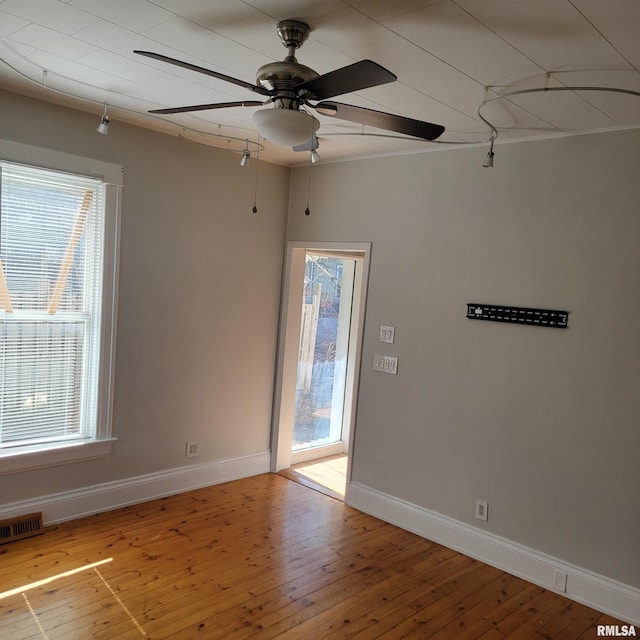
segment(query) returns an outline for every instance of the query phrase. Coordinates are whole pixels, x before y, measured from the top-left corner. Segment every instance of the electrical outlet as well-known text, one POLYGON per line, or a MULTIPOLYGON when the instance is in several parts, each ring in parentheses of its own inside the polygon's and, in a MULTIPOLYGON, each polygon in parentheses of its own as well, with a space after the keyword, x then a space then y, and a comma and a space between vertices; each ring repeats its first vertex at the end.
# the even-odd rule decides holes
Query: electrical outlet
POLYGON ((475 516, 476 518, 484 521, 488 521, 488 501, 484 500, 476 499, 475 516))
POLYGON ((567 582, 567 573, 557 569, 554 572, 554 576, 553 585, 554 589, 560 592, 566 592, 567 582))
POLYGON ((186 443, 185 456, 188 458, 193 457, 197 457, 200 455, 200 451, 201 445, 200 441, 192 441, 186 443))
POLYGON ((393 344, 395 336, 395 328, 392 326, 383 326, 385 325, 381 326, 380 325, 379 342, 384 343, 393 344))

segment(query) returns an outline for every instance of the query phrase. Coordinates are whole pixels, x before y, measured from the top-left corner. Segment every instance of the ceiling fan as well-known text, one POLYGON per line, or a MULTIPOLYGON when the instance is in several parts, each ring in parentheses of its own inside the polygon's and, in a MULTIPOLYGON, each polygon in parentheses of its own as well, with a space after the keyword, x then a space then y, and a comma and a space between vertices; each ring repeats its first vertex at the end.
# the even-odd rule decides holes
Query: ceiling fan
POLYGON ((317 147, 316 132, 320 125, 319 120, 301 108, 308 107, 323 115, 427 140, 435 140, 445 131, 443 126, 406 117, 328 100, 335 96, 395 81, 397 77, 379 64, 369 60, 363 60, 321 75, 296 60, 295 52, 308 38, 311 29, 306 23, 295 20, 283 20, 278 23, 277 32, 288 53, 283 61, 267 63, 258 69, 255 84, 186 62, 153 52, 136 50, 134 53, 207 75, 245 88, 266 98, 262 101, 250 100, 196 105, 150 110, 153 114, 171 114, 232 107, 256 107, 274 103, 270 107, 256 111, 252 117, 261 135, 274 143, 306 149, 317 147))

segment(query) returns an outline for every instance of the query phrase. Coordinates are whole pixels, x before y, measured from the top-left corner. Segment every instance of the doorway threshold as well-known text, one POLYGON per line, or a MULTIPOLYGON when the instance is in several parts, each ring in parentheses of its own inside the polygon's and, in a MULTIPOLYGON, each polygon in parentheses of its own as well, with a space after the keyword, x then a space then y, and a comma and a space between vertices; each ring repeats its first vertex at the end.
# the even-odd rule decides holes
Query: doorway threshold
POLYGON ((280 471, 279 475, 315 490, 328 496, 344 502, 345 497, 347 458, 347 454, 339 454, 296 464, 289 468, 280 471))

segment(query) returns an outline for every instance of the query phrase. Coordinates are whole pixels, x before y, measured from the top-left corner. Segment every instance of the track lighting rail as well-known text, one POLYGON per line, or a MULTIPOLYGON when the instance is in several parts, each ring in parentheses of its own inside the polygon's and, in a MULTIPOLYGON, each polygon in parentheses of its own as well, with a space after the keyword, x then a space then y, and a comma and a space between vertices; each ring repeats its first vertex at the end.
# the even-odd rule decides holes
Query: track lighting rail
POLYGON ((494 143, 498 136, 498 129, 483 115, 482 110, 486 105, 492 102, 503 99, 507 99, 514 96, 535 93, 542 93, 564 91, 578 92, 583 91, 612 92, 625 94, 640 97, 640 92, 628 89, 611 87, 593 86, 569 86, 551 87, 547 86, 548 80, 550 75, 548 72, 545 77, 545 86, 543 87, 515 90, 499 94, 492 97, 486 97, 476 110, 479 118, 491 129, 490 150, 483 164, 484 167, 493 167, 493 160, 494 154, 493 149, 494 143))

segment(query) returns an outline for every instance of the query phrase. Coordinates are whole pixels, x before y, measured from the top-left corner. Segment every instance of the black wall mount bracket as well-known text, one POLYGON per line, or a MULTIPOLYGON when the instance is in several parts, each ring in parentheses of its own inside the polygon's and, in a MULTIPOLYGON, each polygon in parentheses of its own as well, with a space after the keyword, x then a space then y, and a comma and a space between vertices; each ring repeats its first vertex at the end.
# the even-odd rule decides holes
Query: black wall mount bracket
POLYGON ((520 307, 495 305, 472 303, 468 303, 466 317, 470 319, 512 323, 557 328, 567 328, 569 312, 561 310, 554 310, 520 307))

